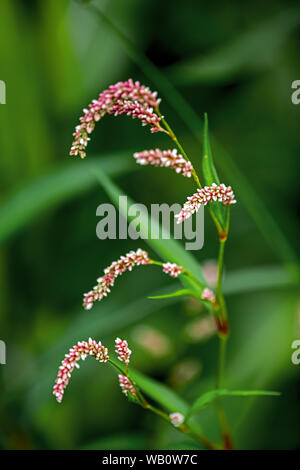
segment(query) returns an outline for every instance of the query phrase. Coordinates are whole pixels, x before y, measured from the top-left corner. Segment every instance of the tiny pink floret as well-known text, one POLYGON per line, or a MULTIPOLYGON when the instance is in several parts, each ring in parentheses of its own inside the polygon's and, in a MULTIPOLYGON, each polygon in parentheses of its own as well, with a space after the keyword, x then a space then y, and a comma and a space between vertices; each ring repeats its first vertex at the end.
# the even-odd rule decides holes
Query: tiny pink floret
POLYGON ((213 303, 216 301, 214 292, 210 289, 209 288, 205 288, 202 293, 201 297, 203 300, 207 300, 213 303))
POLYGON ((179 425, 183 424, 184 420, 185 419, 183 414, 178 412, 173 412, 175 413, 171 413, 169 416, 172 424, 176 427, 181 426, 179 425))

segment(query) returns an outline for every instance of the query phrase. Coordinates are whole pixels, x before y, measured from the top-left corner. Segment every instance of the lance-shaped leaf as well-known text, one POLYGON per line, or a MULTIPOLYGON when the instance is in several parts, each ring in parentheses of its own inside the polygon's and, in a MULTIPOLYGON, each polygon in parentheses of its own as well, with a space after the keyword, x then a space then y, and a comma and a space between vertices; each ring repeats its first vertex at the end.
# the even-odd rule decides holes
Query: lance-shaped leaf
POLYGON ((198 299, 200 298, 200 296, 192 290, 188 289, 181 289, 167 294, 165 294, 154 296, 148 296, 149 299, 164 299, 176 297, 185 297, 189 296, 194 297, 198 299))
MULTIPOLYGON (((204 125, 204 134, 203 151, 204 153, 202 161, 202 167, 205 184, 210 187, 214 183, 219 185, 220 181, 214 163, 211 148, 209 137, 208 124, 208 118, 205 112, 204 125)), ((225 212, 226 210, 221 203, 217 202, 211 202, 210 204, 211 210, 216 218, 218 222, 221 226, 224 231, 226 222, 225 212)))
POLYGON ((238 396, 242 397, 255 396, 280 396, 281 394, 275 391, 257 390, 236 390, 216 389, 205 393, 198 398, 193 404, 188 411, 186 415, 186 420, 193 415, 208 405, 218 397, 221 396, 238 396))
POLYGON ((204 122, 204 144, 203 142, 204 150, 204 154, 202 164, 203 171, 205 182, 209 187, 212 183, 221 184, 214 164, 209 137, 208 130, 208 118, 207 113, 205 113, 204 122))
POLYGON ((192 297, 196 299, 204 305, 209 311, 213 312, 213 308, 212 303, 208 301, 203 299, 202 298, 200 293, 190 289, 181 289, 170 293, 158 295, 156 296, 148 296, 148 299, 156 300, 167 299, 178 297, 192 297))
POLYGON ((3 202, 0 212, 0 244, 5 241, 43 212, 55 207, 93 187, 96 183, 93 172, 91 173, 90 168, 100 168, 105 172, 113 177, 130 172, 134 167, 133 163, 125 157, 125 153, 112 153, 103 155, 97 158, 92 158, 88 161, 81 162, 81 165, 75 162, 66 166, 60 167, 45 176, 41 177, 22 189, 20 190, 3 202))

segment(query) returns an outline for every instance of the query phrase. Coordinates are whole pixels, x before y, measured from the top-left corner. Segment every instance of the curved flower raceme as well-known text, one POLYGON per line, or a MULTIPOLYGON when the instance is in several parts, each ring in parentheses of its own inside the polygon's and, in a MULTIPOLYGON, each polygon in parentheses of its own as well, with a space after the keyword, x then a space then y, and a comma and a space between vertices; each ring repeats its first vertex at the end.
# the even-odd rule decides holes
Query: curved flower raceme
POLYGON ((101 342, 97 342, 89 338, 88 342, 84 341, 79 342, 70 349, 68 354, 66 354, 64 359, 61 364, 55 383, 53 390, 53 394, 55 395, 56 399, 59 403, 62 401, 65 389, 69 382, 72 373, 75 367, 79 368, 78 360, 83 360, 88 356, 93 356, 98 361, 103 363, 108 361, 109 357, 107 348, 103 346, 101 342))
POLYGON ((73 134, 74 138, 70 152, 70 155, 77 155, 83 158, 86 156, 86 148, 90 139, 89 135, 93 132, 96 122, 107 114, 116 115, 126 114, 134 118, 138 118, 145 125, 149 124, 151 127, 151 132, 167 132, 160 124, 162 117, 157 114, 154 110, 159 106, 160 100, 157 96, 157 92, 153 92, 147 87, 130 79, 124 82, 118 82, 107 89, 100 93, 98 99, 94 100, 89 104, 88 108, 83 110, 84 114, 80 119, 80 123, 76 128, 73 134))
POLYGON ((193 169, 191 162, 186 160, 181 154, 177 154, 177 149, 169 150, 164 150, 156 149, 154 150, 146 150, 139 152, 134 153, 134 157, 137 163, 141 165, 152 165, 156 167, 166 167, 174 169, 177 173, 189 178, 191 177, 193 169))
POLYGON ((118 375, 119 379, 120 386, 121 388, 123 393, 127 396, 128 393, 130 393, 135 396, 137 395, 136 389, 128 377, 127 377, 120 374, 118 375))
MULTIPOLYGON (((152 264, 153 262, 149 257, 146 251, 139 249, 136 252, 132 251, 122 257, 117 261, 113 262, 109 267, 104 270, 104 276, 97 278, 97 284, 93 289, 86 293, 84 295, 83 305, 86 310, 90 310, 93 306, 94 302, 98 300, 102 300, 110 291, 110 289, 114 284, 115 279, 126 271, 131 271, 135 266, 152 264)), ((163 266, 163 271, 173 277, 178 277, 178 275, 184 272, 183 268, 175 264, 165 263, 163 266)))
POLYGON ((113 262, 109 267, 104 270, 104 276, 98 278, 97 281, 98 284, 90 291, 84 295, 83 307, 87 310, 92 309, 93 303, 97 300, 101 300, 110 292, 110 288, 114 285, 115 278, 121 275, 126 271, 131 271, 135 266, 152 264, 147 252, 140 249, 139 248, 136 252, 132 251, 127 254, 123 256, 117 261, 113 262))
POLYGON ((185 203, 180 213, 174 216, 177 218, 177 223, 180 223, 190 217, 193 213, 197 212, 201 205, 206 205, 210 202, 222 202, 226 206, 236 203, 235 197, 231 186, 227 187, 223 184, 218 185, 214 183, 210 186, 205 186, 204 188, 198 189, 196 193, 189 197, 185 203))
POLYGON ((128 366, 129 362, 130 362, 130 358, 132 351, 128 348, 128 344, 126 340, 121 340, 120 338, 116 338, 115 343, 115 349, 119 360, 128 366))

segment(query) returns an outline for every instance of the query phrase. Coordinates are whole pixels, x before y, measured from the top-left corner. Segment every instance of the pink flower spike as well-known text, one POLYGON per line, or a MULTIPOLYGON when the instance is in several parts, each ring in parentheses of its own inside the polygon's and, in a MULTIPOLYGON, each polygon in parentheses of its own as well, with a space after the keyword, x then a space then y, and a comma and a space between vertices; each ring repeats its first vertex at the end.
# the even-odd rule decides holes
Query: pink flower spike
POLYGON ((201 297, 203 300, 207 300, 213 303, 214 303, 216 299, 215 300, 215 296, 213 292, 213 291, 208 288, 205 288, 202 293, 201 296, 201 297))
POLYGON ((140 249, 139 248, 136 252, 132 251, 127 254, 123 256, 117 261, 113 262, 109 267, 104 270, 104 276, 97 278, 97 285, 91 290, 84 295, 83 305, 86 310, 90 310, 92 308, 95 301, 100 300, 107 296, 110 291, 110 287, 114 285, 115 278, 121 275, 126 271, 131 271, 135 266, 152 264, 147 252, 140 249))
POLYGON ((166 167, 174 169, 177 173, 189 178, 191 177, 193 169, 192 163, 186 160, 181 154, 177 154, 177 149, 163 151, 159 149, 154 150, 145 150, 141 152, 137 152, 133 155, 137 163, 141 165, 152 165, 156 167, 166 167))
POLYGON ((163 272, 169 275, 174 278, 176 278, 181 274, 185 271, 184 270, 183 267, 176 265, 178 264, 168 262, 163 264, 163 272))
POLYGON ((130 393, 135 396, 137 396, 137 393, 135 388, 129 379, 129 378, 120 374, 118 375, 119 379, 120 386, 121 388, 123 393, 127 396, 128 393, 130 393))
POLYGON ((210 186, 205 186, 204 188, 198 189, 196 193, 189 197, 185 203, 180 213, 174 216, 177 218, 177 223, 181 223, 188 218, 194 213, 198 211, 201 205, 206 205, 210 202, 222 202, 223 205, 227 206, 236 203, 235 197, 231 186, 227 187, 223 184, 218 185, 214 183, 210 186))
POLYGON ((158 107, 160 100, 157 96, 157 92, 153 92, 148 88, 136 81, 130 79, 124 82, 119 82, 100 93, 98 99, 92 101, 87 108, 83 110, 84 115, 80 119, 80 123, 75 129, 73 134, 74 138, 70 152, 70 155, 80 156, 81 158, 85 158, 86 154, 85 150, 90 139, 89 135, 93 132, 96 122, 103 118, 107 114, 128 114, 141 120, 144 125, 150 124, 152 132, 162 131, 166 132, 159 124, 161 118, 152 110, 158 107))
POLYGON ((128 366, 129 362, 130 362, 130 358, 132 351, 128 348, 128 344, 126 340, 121 340, 120 338, 116 338, 115 343, 115 347, 117 355, 119 360, 128 366))
POLYGON ((89 338, 88 342, 84 341, 79 342, 70 349, 68 354, 66 354, 59 368, 58 374, 53 389, 53 393, 59 403, 62 401, 65 389, 67 386, 71 377, 71 375, 75 367, 79 368, 78 360, 84 360, 88 356, 93 356, 97 361, 102 362, 107 362, 109 358, 107 348, 103 346, 101 342, 97 342, 89 338))
POLYGON ((176 427, 180 426, 184 422, 184 418, 183 414, 182 414, 178 412, 173 412, 175 413, 171 413, 169 416, 172 424, 176 427))

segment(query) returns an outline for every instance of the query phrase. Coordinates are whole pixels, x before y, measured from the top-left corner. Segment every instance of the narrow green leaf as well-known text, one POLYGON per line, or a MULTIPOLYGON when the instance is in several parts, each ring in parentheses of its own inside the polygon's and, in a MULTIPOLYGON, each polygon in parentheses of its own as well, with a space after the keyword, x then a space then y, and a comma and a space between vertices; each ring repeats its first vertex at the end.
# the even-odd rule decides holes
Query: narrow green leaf
MULTIPOLYGON (((210 142, 209 135, 208 124, 208 120, 207 113, 205 113, 204 122, 204 127, 203 148, 204 154, 202 160, 202 167, 204 179, 206 185, 210 186, 214 183, 216 184, 220 184, 220 180, 216 171, 213 159, 210 142)), ((218 202, 211 202, 210 205, 212 211, 223 229, 225 229, 225 209, 223 205, 218 202)))
POLYGON ((243 397, 254 396, 278 396, 282 395, 278 392, 273 391, 257 390, 236 390, 216 389, 203 394, 195 401, 188 411, 186 418, 187 419, 202 409, 213 401, 220 396, 239 396, 243 397))
POLYGON ((299 287, 299 281, 289 269, 274 265, 274 266, 253 267, 229 271, 230 272, 225 273, 223 288, 225 294, 229 295, 271 289, 275 289, 289 287, 299 287))
POLYGON ((187 289, 182 289, 170 293, 156 296, 148 296, 149 299, 163 299, 177 297, 184 297, 189 296, 198 298, 195 293, 194 291, 187 289))
POLYGON ((209 138, 208 121, 208 117, 206 112, 204 118, 204 141, 203 139, 204 154, 202 162, 202 166, 205 183, 209 186, 213 183, 220 184, 220 182, 213 160, 210 142, 209 138))
POLYGON ((163 384, 151 378, 150 378, 139 372, 130 368, 130 375, 137 384, 140 389, 147 395, 159 404, 165 409, 170 412, 174 412, 177 411, 185 415, 187 412, 189 407, 187 403, 174 392, 169 388, 163 384))
POLYGON ((92 158, 82 161, 74 161, 66 167, 59 168, 46 176, 38 179, 23 189, 14 194, 3 203, 0 212, 0 243, 2 243, 28 223, 39 214, 83 192, 96 184, 94 176, 89 170, 91 167, 96 168, 100 168, 109 175, 116 176, 127 172, 134 168, 132 161, 123 154, 109 154, 96 158, 92 158))

